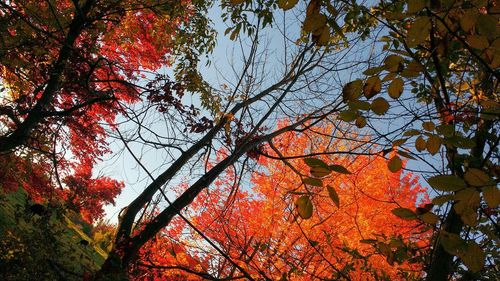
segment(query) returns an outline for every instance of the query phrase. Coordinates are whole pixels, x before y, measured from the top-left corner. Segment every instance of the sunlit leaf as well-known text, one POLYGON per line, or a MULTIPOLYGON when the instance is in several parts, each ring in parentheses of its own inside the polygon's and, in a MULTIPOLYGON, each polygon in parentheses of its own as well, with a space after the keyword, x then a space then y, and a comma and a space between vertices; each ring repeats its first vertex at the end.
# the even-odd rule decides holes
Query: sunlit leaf
POLYGON ((400 78, 395 78, 391 83, 388 88, 388 93, 391 98, 396 99, 400 97, 403 91, 404 83, 404 81, 400 78))

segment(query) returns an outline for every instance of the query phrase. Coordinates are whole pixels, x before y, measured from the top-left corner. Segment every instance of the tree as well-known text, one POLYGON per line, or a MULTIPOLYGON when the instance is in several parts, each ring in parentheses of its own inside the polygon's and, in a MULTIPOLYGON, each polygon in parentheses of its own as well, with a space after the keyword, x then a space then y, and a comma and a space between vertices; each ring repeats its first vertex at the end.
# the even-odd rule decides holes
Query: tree
MULTIPOLYGON (((5 173, 1 177, 1 185, 4 190, 14 190, 21 185, 36 200, 55 198, 63 198, 69 202, 69 207, 79 210, 85 205, 89 221, 102 215, 102 205, 112 203, 124 184, 106 177, 93 177, 92 168, 104 154, 110 152, 107 142, 106 126, 115 126, 116 117, 124 112, 123 107, 138 101, 149 92, 169 91, 170 83, 168 77, 156 77, 156 88, 145 87, 138 81, 149 71, 154 71, 171 63, 173 57, 179 57, 180 63, 196 65, 196 59, 189 56, 211 46, 212 35, 202 14, 207 7, 207 3, 194 1, 190 4, 176 1, 50 1, 0 1, 0 14, 2 25, 0 32, 1 43, 0 52, 2 93, 0 103, 0 164, 5 173), (202 34, 185 47, 180 57, 176 50, 178 44, 185 45, 188 38, 197 33, 202 34)), ((190 72, 190 65, 178 69, 190 72)))
MULTIPOLYGON (((425 229, 427 224, 415 221, 404 221, 390 212, 395 206, 416 209, 416 201, 425 202, 425 192, 411 174, 393 173, 387 168, 387 161, 379 155, 346 156, 342 155, 324 155, 320 158, 297 158, 297 156, 328 151, 328 146, 349 148, 349 143, 341 140, 330 142, 334 126, 323 124, 314 127, 314 133, 286 133, 274 140, 276 153, 271 146, 265 148, 268 156, 259 156, 259 171, 253 172, 248 181, 240 182, 233 170, 229 170, 206 191, 201 193, 191 205, 186 217, 211 241, 255 279, 278 280, 340 279, 365 280, 380 277, 405 280, 421 277, 422 261, 417 259, 412 265, 404 261, 404 255, 410 250, 424 254, 430 235, 425 229), (352 174, 333 172, 313 179, 324 181, 325 187, 314 186, 307 174, 299 171, 308 171, 312 159, 329 162, 348 167, 352 174), (309 212, 310 220, 295 206, 305 196, 314 202, 314 210, 309 212), (411 236, 412 244, 402 244, 414 230, 419 230, 422 234, 411 236), (376 244, 378 251, 373 251, 371 244, 376 244)), ((177 221, 172 227, 165 230, 140 259, 138 267, 143 269, 144 279, 157 275, 160 279, 182 274, 185 280, 199 276, 214 280, 230 280, 241 275, 228 259, 213 249, 197 232, 181 221, 177 221), (179 244, 186 248, 179 250, 179 244), (190 255, 187 259, 180 255, 190 255)), ((282 122, 280 127, 285 127, 289 122, 282 122)))

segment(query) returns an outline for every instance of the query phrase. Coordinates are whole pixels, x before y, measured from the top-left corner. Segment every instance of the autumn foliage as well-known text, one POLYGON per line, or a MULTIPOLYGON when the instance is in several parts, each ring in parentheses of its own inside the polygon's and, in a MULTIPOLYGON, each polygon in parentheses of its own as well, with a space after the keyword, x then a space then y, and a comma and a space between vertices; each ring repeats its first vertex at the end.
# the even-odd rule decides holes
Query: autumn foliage
MULTIPOLYGON (((426 193, 412 174, 400 172, 394 173, 387 169, 387 160, 380 155, 364 156, 336 156, 322 155, 325 162, 346 166, 352 174, 334 173, 323 178, 324 183, 334 188, 338 196, 338 203, 331 199, 328 188, 302 184, 301 177, 284 163, 262 155, 257 162, 263 167, 252 174, 248 181, 237 184, 234 172, 230 170, 216 182, 215 186, 200 195, 186 214, 194 225, 235 262, 255 278, 264 277, 273 280, 309 280, 313 278, 367 280, 384 277, 394 280, 406 280, 420 276, 421 264, 402 261, 426 245, 425 239, 428 238, 422 223, 401 220, 390 211, 398 206, 413 209, 427 200, 426 193), (295 205, 297 199, 305 194, 311 198, 314 207, 312 217, 306 220, 301 218, 295 205), (413 244, 401 247, 409 238, 413 244), (419 229, 423 231, 418 235, 410 235, 419 229)), ((158 267, 145 276, 161 278, 172 278, 181 274, 187 279, 199 279, 198 273, 208 272, 217 278, 234 277, 242 275, 237 268, 212 247, 196 232, 179 219, 147 247, 140 261, 149 265, 142 270, 158 267)), ((276 147, 286 156, 302 155, 324 150, 328 144, 327 137, 318 134, 311 138, 308 134, 287 133, 276 140, 276 147)), ((301 158, 289 159, 287 163, 306 175, 310 169, 301 158)), ((331 128, 325 126, 317 129, 321 133, 331 133, 331 128)), ((347 148, 347 142, 337 141, 333 145, 347 148)))
POLYGON ((103 215, 102 205, 111 203, 120 192, 124 184, 110 178, 92 175, 93 166, 110 150, 106 140, 109 134, 106 130, 114 129, 117 116, 124 113, 124 107, 140 101, 144 88, 136 83, 145 77, 145 71, 153 71, 170 64, 175 35, 192 11, 188 1, 173 1, 173 10, 167 10, 155 1, 84 1, 76 6, 73 0, 53 1, 10 1, 0 5, 2 49, 0 57, 0 80, 2 84, 0 100, 0 141, 2 153, 0 157, 0 185, 4 191, 12 191, 20 187, 27 191, 34 201, 47 201, 61 199, 68 202, 68 207, 81 212, 89 222, 103 215), (16 154, 4 153, 13 149, 19 150, 16 154))

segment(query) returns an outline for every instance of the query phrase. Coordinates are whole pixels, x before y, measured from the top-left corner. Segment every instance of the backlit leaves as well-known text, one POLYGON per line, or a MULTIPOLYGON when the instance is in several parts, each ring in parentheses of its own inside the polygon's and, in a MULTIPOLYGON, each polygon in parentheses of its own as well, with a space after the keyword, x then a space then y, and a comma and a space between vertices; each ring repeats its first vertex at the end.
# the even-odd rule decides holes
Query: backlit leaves
POLYGON ((384 98, 380 97, 373 101, 371 105, 371 109, 375 114, 379 115, 383 115, 387 112, 389 108, 389 104, 384 98))
POLYGON ((334 188, 329 185, 327 185, 327 188, 329 196, 333 202, 334 202, 337 207, 340 207, 340 202, 339 197, 337 193, 334 188))
POLYGON ((413 211, 409 209, 405 208, 396 208, 391 211, 391 212, 398 217, 405 220, 413 220, 417 218, 417 214, 413 211))
POLYGON ((441 175, 437 176, 434 176, 428 179, 427 181, 431 187, 437 190, 442 191, 456 191, 462 189, 466 187, 466 185, 465 181, 458 177, 453 175, 441 175))
POLYGON ((408 47, 413 48, 419 45, 420 44, 424 43, 429 35, 431 25, 429 17, 425 16, 421 16, 416 18, 414 22, 412 23, 410 28, 408 32, 406 40, 408 47))
POLYGON ((403 91, 404 83, 404 81, 400 78, 395 78, 391 83, 388 88, 388 93, 391 98, 396 99, 400 97, 403 91))
POLYGON ((346 102, 356 100, 361 96, 362 92, 363 84, 362 80, 358 79, 358 80, 353 81, 346 84, 343 88, 342 94, 343 96, 343 100, 346 102))
POLYGON ((308 219, 312 217, 313 211, 313 205, 309 197, 310 196, 305 195, 300 197, 296 200, 295 204, 297 208, 299 216, 304 219, 308 219))

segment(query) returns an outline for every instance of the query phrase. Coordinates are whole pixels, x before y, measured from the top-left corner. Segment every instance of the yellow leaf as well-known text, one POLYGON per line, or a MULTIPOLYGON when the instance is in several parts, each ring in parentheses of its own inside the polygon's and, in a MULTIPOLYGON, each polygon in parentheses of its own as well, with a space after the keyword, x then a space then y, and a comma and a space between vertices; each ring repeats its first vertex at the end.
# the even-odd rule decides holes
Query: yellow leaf
POLYGON ((413 48, 419 45, 420 44, 424 43, 428 36, 430 31, 431 25, 429 18, 426 16, 421 16, 416 18, 414 22, 412 24, 407 34, 407 38, 406 39, 408 47, 413 48))
POLYGON ((441 138, 439 136, 435 135, 431 135, 427 141, 426 146, 427 151, 433 155, 434 155, 439 152, 442 142, 441 138))
POLYGON ((407 12, 411 14, 412 13, 416 13, 422 10, 426 7, 427 1, 423 0, 408 0, 408 10, 407 12))
POLYGON ((344 102, 356 100, 359 98, 362 92, 362 87, 363 85, 362 80, 358 79, 357 80, 347 83, 343 88, 342 95, 343 93, 343 98, 344 102))
POLYGON ((320 13, 313 13, 306 15, 306 17, 303 24, 303 30, 307 33, 313 33, 316 31, 321 29, 326 26, 327 22, 327 17, 324 15, 320 13))
POLYGON ((415 144, 415 148, 420 152, 424 150, 425 150, 426 146, 426 142, 424 138, 421 136, 420 136, 416 139, 415 144))
POLYGON ((464 223, 470 226, 477 226, 477 210, 480 204, 480 193, 473 188, 468 188, 463 190, 459 191, 455 194, 454 199, 457 201, 454 206, 455 211, 459 214, 461 218, 464 223))
POLYGON ((404 83, 404 81, 400 78, 395 78, 391 83, 388 88, 388 93, 391 98, 396 99, 400 97, 403 91, 404 83))
POLYGON ((339 113, 339 118, 344 121, 346 122, 350 122, 355 120, 358 116, 357 112, 349 110, 346 110, 339 113))
POLYGON ((307 195, 305 195, 298 198, 295 203, 296 206, 300 217, 304 219, 308 219, 312 217, 313 210, 313 206, 311 201, 307 195))
POLYGON ((500 190, 495 186, 489 186, 482 189, 483 195, 484 198, 489 208, 497 208, 500 204, 500 190))
POLYGON ((360 116, 356 118, 355 124, 358 128, 362 128, 366 126, 367 122, 365 118, 361 116, 360 116))
POLYGON ((279 0, 278 3, 278 7, 284 10, 288 10, 294 7, 298 2, 298 0, 279 0))
POLYGON ((373 76, 369 78, 368 78, 363 88, 363 92, 365 97, 368 99, 369 99, 381 91, 381 81, 379 77, 377 76, 373 76))
POLYGON ((423 129, 427 131, 432 132, 435 128, 436 127, 434 123, 431 121, 427 121, 429 122, 424 122, 422 125, 423 129))
POLYGON ((386 57, 386 58, 384 61, 384 66, 387 71, 392 72, 397 72, 402 64, 404 59, 402 57, 393 54, 386 57))
POLYGON ((373 101, 371 105, 371 109, 375 114, 379 115, 383 115, 386 113, 389 108, 389 104, 384 98, 380 97, 373 101))
POLYGON ((395 173, 399 171, 402 167, 402 163, 401 159, 397 156, 393 156, 388 163, 388 167, 391 172, 395 173))

